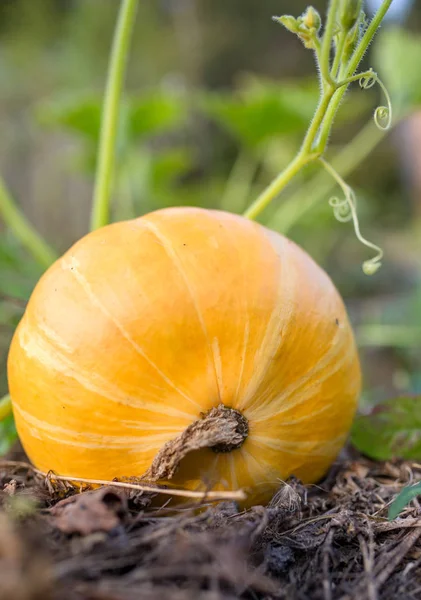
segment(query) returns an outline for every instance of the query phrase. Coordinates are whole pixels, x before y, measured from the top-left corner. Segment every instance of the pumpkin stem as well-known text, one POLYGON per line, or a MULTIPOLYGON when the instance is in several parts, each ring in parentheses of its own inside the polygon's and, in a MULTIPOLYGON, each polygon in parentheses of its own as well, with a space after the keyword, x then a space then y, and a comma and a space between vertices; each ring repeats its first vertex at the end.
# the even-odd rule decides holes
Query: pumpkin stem
POLYGON ((200 419, 189 425, 181 435, 165 444, 156 456, 147 472, 143 475, 142 479, 152 481, 163 479, 172 479, 182 459, 190 452, 204 448, 209 448, 216 452, 228 452, 241 447, 247 437, 249 430, 248 421, 240 411, 220 405, 203 414, 200 419))

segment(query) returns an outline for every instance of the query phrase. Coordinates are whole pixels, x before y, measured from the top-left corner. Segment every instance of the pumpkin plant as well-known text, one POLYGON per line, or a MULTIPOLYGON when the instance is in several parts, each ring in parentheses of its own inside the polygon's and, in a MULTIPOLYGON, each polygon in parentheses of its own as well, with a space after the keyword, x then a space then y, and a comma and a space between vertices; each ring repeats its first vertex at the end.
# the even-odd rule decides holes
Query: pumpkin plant
MULTIPOLYGON (((314 53, 320 77, 320 102, 297 156, 241 216, 219 211, 180 207, 160 210, 133 220, 109 224, 110 199, 123 78, 137 1, 123 0, 115 37, 104 104, 92 214, 92 231, 51 264, 54 254, 20 215, 5 189, 0 190, 0 205, 10 226, 48 267, 35 288, 12 341, 8 362, 9 390, 18 433, 30 459, 43 473, 51 470, 70 479, 100 480, 127 477, 195 490, 248 488, 248 502, 266 501, 280 483, 294 473, 306 483, 318 480, 336 457, 349 433, 360 391, 360 368, 354 337, 343 302, 329 277, 306 253, 290 241, 253 221, 303 167, 317 160, 342 188, 345 199, 331 199, 338 220, 353 220, 357 237, 378 253, 362 265, 366 274, 373 274, 380 266, 382 251, 361 236, 354 193, 324 157, 334 118, 348 86, 357 80, 365 89, 380 81, 374 70, 356 71, 392 0, 386 0, 368 25, 360 0, 330 0, 322 35, 320 14, 310 6, 300 18, 285 16, 274 19, 296 34, 314 53)), ((391 125, 391 106, 376 109, 375 118, 380 128, 391 125)))

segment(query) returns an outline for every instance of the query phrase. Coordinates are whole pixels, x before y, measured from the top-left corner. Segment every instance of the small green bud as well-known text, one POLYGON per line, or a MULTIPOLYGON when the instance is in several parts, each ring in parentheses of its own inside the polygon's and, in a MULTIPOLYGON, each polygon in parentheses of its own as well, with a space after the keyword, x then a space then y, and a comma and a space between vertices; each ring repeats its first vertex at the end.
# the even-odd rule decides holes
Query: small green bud
POLYGON ((304 26, 309 29, 313 29, 317 32, 321 29, 321 19, 320 15, 317 10, 313 6, 309 6, 305 12, 301 17, 301 21, 304 26))
POLYGON ((345 29, 343 30, 348 31, 354 27, 359 19, 361 13, 362 5, 362 0, 342 0, 339 11, 339 19, 340 25, 345 29))
POLYGON ((298 33, 299 25, 297 19, 292 16, 288 15, 283 15, 285 16, 277 17, 273 17, 273 20, 281 24, 288 30, 293 33, 298 33))
POLYGON ((315 48, 315 39, 317 36, 317 32, 321 25, 320 17, 316 10, 312 7, 310 7, 301 17, 295 18, 289 15, 285 15, 280 17, 273 17, 273 20, 283 25, 289 31, 296 34, 303 43, 306 48, 313 49, 315 48))
POLYGON ((303 43, 306 49, 315 49, 315 45, 313 37, 305 33, 299 33, 298 36, 299 38, 303 43))

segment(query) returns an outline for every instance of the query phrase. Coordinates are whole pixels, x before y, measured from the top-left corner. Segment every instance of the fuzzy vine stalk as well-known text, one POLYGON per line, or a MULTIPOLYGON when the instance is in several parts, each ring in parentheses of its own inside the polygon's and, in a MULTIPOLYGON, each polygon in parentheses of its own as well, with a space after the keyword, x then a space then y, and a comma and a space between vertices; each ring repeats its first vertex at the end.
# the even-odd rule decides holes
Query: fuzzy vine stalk
POLYGON ((341 187, 344 194, 344 200, 333 198, 330 203, 334 209, 335 217, 341 221, 352 220, 357 237, 363 244, 376 251, 376 256, 363 262, 363 271, 368 275, 374 274, 380 266, 383 253, 379 247, 366 240, 361 234, 357 216, 355 194, 323 157, 327 147, 328 141, 339 106, 349 86, 354 82, 359 82, 362 89, 368 89, 378 83, 385 95, 387 105, 378 107, 374 114, 375 124, 382 130, 388 130, 392 124, 392 108, 389 94, 377 74, 371 69, 358 73, 360 63, 382 22, 393 0, 385 0, 369 24, 363 9, 363 0, 330 0, 324 29, 319 13, 311 6, 298 18, 288 15, 273 18, 296 36, 303 42, 305 47, 313 51, 320 79, 320 98, 315 114, 297 154, 288 166, 277 176, 243 215, 253 220, 272 202, 298 173, 311 162, 319 161, 341 187))

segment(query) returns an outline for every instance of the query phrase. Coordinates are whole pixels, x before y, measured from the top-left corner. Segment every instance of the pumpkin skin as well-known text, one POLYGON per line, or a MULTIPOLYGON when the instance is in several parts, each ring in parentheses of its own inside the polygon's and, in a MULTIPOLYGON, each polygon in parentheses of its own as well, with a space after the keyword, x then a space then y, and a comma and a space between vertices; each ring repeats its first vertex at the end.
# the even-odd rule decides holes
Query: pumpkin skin
POLYGON ((193 208, 163 209, 134 220, 112 224, 86 235, 49 268, 37 284, 14 336, 8 358, 8 379, 18 433, 30 460, 41 470, 68 476, 108 480, 144 474, 163 445, 180 434, 204 412, 220 404, 237 409, 248 419, 249 435, 241 447, 223 455, 205 447, 184 458, 171 484, 192 489, 249 489, 248 503, 265 501, 292 474, 308 483, 320 480, 344 444, 353 419, 360 390, 360 368, 354 337, 342 300, 326 273, 295 243, 247 219, 229 213, 193 208))

